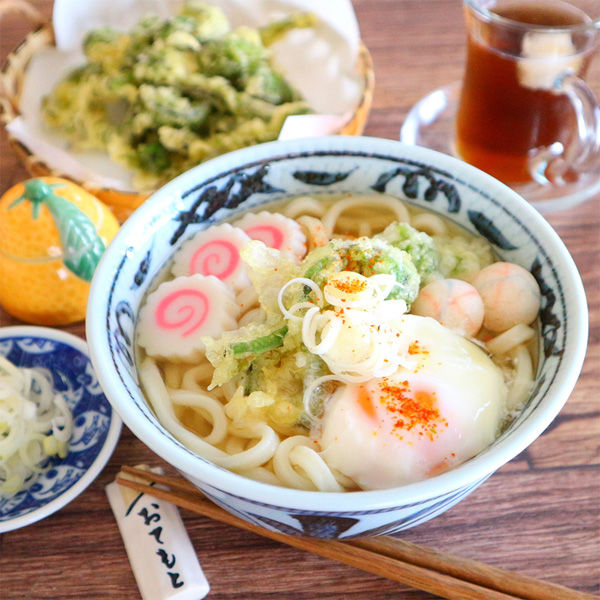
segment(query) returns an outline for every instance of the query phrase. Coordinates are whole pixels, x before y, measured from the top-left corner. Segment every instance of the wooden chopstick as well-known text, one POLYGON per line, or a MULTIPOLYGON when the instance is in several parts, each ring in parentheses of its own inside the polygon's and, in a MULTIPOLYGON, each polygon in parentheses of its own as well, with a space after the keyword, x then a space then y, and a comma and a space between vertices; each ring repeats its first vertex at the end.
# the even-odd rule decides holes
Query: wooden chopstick
POLYGON ((516 600, 515 596, 486 590, 468 582, 462 582, 454 578, 384 556, 379 556, 371 552, 340 542, 289 536, 261 528, 229 514, 210 502, 189 496, 184 492, 173 493, 159 488, 117 477, 117 482, 121 485, 156 497, 224 523, 236 526, 280 542, 341 562, 386 578, 395 580, 452 600, 516 600))
POLYGON ((145 493, 221 522, 232 525, 289 545, 335 560, 388 579, 394 580, 450 600, 593 600, 593 596, 555 584, 545 582, 526 576, 416 545, 390 536, 352 539, 343 542, 285 535, 265 529, 234 516, 207 500, 193 484, 181 478, 171 477, 124 465, 117 477, 117 482, 126 487, 145 493), (135 481, 132 477, 164 486, 169 486, 169 490, 135 481))

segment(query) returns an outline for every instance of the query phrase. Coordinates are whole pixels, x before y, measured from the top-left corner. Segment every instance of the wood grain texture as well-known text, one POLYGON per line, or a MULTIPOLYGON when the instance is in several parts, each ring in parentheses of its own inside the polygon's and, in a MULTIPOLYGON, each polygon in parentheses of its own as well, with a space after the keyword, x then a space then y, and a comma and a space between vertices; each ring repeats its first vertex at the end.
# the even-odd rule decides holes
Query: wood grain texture
MULTIPOLYGON (((573 255, 586 287, 590 312, 590 338, 586 362, 574 392, 558 418, 536 442, 455 507, 437 518, 403 534, 406 540, 596 594, 600 593, 600 472, 598 446, 600 436, 600 207, 598 198, 566 212, 553 214, 548 218, 573 255)), ((134 600, 140 596, 103 488, 113 480, 121 464, 163 463, 125 428, 113 457, 98 479, 78 498, 53 516, 26 528, 0 535, 0 598, 4 600, 109 599, 134 600)), ((182 510, 186 526, 212 588, 209 600, 315 600, 429 600, 433 596, 204 518, 182 510)), ((354 0, 363 39, 373 55, 376 79, 373 108, 365 134, 394 139, 410 107, 430 90, 461 78, 464 58, 464 31, 460 0, 354 0)), ((0 135, 0 192, 28 176, 7 146, 3 131, 0 135)), ((0 23, 0 51, 2 58, 23 37, 29 25, 11 17, 0 23)), ((600 60, 597 56, 589 79, 593 89, 600 97, 600 60)), ((46 16, 51 14, 51 0, 33 2, 46 16)), ((0 326, 17 323, 0 310, 0 326)), ((82 324, 63 328, 84 337, 82 324)))

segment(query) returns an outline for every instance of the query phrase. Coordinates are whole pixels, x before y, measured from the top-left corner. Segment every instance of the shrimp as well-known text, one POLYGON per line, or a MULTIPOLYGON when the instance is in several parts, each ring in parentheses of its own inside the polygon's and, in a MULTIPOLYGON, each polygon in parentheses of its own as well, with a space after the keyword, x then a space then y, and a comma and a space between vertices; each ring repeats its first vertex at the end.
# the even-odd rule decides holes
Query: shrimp
POLYGON ((538 284, 530 272, 518 265, 506 262, 497 262, 486 267, 476 274, 471 283, 477 289, 483 301, 485 311, 483 325, 489 330, 495 332, 503 332, 518 324, 528 325, 534 321, 540 310, 541 293, 538 284))
POLYGON ((454 279, 440 279, 432 282, 422 288, 412 306, 411 312, 416 315, 432 317, 446 327, 469 337, 475 336, 481 327, 484 317, 484 303, 478 291, 471 285, 465 281, 454 279))

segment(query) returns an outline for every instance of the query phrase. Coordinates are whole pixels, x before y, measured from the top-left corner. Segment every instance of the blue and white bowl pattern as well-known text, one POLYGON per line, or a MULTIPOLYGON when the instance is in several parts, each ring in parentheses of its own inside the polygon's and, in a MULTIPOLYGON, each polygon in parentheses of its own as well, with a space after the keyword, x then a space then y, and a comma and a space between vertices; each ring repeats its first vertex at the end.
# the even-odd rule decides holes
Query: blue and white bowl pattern
POLYGON ((386 140, 336 137, 271 143, 232 153, 189 171, 165 186, 143 205, 125 225, 100 265, 91 291, 110 290, 92 297, 89 310, 96 315, 97 323, 87 322, 91 353, 105 391, 131 429, 156 452, 175 466, 218 504, 248 520, 282 532, 334 538, 395 532, 421 523, 446 510, 482 483, 490 474, 521 451, 541 433, 564 404, 581 368, 587 338, 587 308, 579 274, 560 239, 538 213, 507 187, 483 173, 448 156, 386 140), (542 290, 540 358, 534 392, 522 413, 490 448, 455 470, 422 482, 394 490, 348 493, 336 503, 331 494, 285 490, 250 481, 219 468, 196 456, 166 431, 154 417, 139 387, 135 364, 135 320, 145 292, 181 244, 199 230, 238 213, 285 197, 346 192, 368 194, 387 193, 438 213, 474 234, 484 235, 502 259, 520 264, 532 272, 542 290), (359 510, 373 502, 378 506, 372 510, 359 510), (530 418, 539 409, 544 415, 530 418), (573 361, 564 365, 565 354, 573 361), (329 505, 347 508, 334 511, 329 505))
POLYGON ((244 497, 217 489, 187 474, 188 479, 216 504, 243 519, 261 527, 290 535, 337 539, 397 533, 425 522, 451 508, 481 484, 487 477, 463 488, 420 502, 416 502, 398 507, 371 510, 353 511, 328 511, 292 509, 261 502, 251 501, 244 497))
POLYGON ((42 371, 52 383, 55 393, 63 394, 73 416, 74 431, 69 444, 69 454, 63 459, 55 457, 50 459, 50 468, 38 477, 32 486, 9 498, 0 498, 0 531, 7 531, 35 521, 57 510, 85 489, 104 466, 117 442, 122 422, 107 400, 98 382, 83 341, 61 331, 37 327, 0 327, 0 354, 19 367, 31 367, 42 371))

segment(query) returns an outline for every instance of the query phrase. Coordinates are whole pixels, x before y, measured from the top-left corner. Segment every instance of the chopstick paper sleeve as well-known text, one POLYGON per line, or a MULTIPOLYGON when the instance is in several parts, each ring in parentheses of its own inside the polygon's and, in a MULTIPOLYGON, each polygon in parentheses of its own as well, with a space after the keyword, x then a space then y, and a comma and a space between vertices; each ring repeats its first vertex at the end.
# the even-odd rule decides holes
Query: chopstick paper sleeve
POLYGON ((208 594, 210 588, 176 506, 163 500, 159 500, 149 495, 136 492, 112 482, 106 486, 106 493, 120 531, 131 566, 143 600, 200 600, 208 594))

